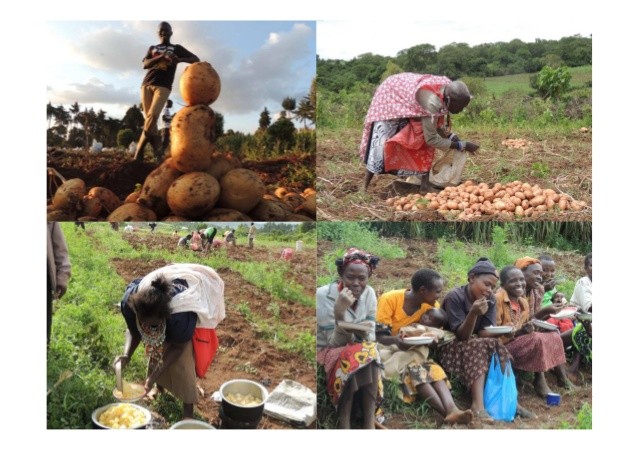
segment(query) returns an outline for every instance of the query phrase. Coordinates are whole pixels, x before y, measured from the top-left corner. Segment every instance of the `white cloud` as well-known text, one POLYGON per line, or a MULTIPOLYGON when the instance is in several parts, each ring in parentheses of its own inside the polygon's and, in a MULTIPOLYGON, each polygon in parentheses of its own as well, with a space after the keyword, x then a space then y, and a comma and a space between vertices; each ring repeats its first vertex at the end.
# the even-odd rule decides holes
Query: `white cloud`
POLYGON ((139 103, 139 91, 134 91, 129 88, 116 87, 111 84, 105 83, 96 78, 92 78, 85 83, 74 83, 62 89, 57 89, 47 86, 48 100, 55 104, 69 105, 77 101, 82 106, 90 106, 90 104, 111 104, 116 106, 127 105, 131 105, 139 103))

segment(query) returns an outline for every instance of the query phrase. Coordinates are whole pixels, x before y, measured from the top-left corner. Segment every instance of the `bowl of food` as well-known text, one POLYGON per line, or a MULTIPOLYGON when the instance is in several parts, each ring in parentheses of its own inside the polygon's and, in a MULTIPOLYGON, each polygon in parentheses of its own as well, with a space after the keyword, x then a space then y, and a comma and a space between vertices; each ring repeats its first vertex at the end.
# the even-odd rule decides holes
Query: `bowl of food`
POLYGON ((215 429, 215 427, 205 422, 197 420, 191 419, 186 419, 188 420, 183 420, 176 423, 169 428, 171 429, 215 429))
POLYGON ((92 421, 95 427, 99 429, 146 429, 151 422, 152 418, 151 412, 147 409, 138 405, 124 402, 119 402, 100 407, 94 410, 92 416, 92 421))
POLYGON ((134 383, 123 382, 121 392, 117 387, 113 389, 113 395, 116 400, 120 402, 126 402, 133 403, 138 401, 142 399, 146 392, 144 386, 140 384, 134 383))
POLYGON ((498 335, 511 333, 514 329, 513 326, 503 325, 505 326, 489 326, 484 329, 486 331, 494 335, 498 335))
POLYGON ((253 423, 258 423, 262 416, 265 403, 268 397, 268 391, 264 386, 254 381, 242 379, 237 379, 225 382, 221 387, 220 392, 222 399, 222 410, 224 415, 230 419, 238 422, 253 423))

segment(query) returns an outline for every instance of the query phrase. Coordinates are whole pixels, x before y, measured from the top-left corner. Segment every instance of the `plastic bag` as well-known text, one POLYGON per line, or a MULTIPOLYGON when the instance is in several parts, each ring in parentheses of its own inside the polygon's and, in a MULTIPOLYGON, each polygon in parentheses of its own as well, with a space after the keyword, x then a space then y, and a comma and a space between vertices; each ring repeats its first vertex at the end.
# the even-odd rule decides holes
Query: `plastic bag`
POLYGON ((505 371, 501 370, 500 360, 496 354, 492 354, 491 361, 484 389, 484 406, 489 415, 496 420, 511 422, 515 417, 517 402, 517 391, 515 377, 509 360, 505 367, 505 371))
POLYGON ((436 161, 432 168, 429 178, 429 181, 432 185, 443 188, 449 186, 456 186, 460 184, 463 171, 467 158, 467 153, 455 150, 456 149, 449 149, 443 157, 436 161))

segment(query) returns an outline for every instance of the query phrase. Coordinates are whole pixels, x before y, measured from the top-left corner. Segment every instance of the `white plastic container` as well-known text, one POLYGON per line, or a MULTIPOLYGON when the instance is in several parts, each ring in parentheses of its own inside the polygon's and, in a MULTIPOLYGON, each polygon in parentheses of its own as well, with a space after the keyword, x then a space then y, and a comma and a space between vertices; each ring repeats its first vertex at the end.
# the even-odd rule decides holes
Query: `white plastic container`
POLYGON ((300 241, 296 241, 296 246, 295 250, 299 252, 299 251, 303 251, 303 241, 299 240, 300 241))

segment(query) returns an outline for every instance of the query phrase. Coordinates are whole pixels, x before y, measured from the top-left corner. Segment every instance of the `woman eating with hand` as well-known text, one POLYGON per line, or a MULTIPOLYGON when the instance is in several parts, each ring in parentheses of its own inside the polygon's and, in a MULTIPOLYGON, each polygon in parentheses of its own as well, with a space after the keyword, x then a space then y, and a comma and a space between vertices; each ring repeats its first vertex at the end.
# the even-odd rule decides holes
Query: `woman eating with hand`
POLYGON ((317 362, 324 367, 327 379, 327 392, 338 413, 338 428, 350 430, 353 407, 360 407, 363 417, 363 429, 375 429, 376 411, 380 408, 383 397, 383 387, 381 377, 381 362, 376 343, 374 322, 376 317, 377 301, 375 292, 368 284, 368 280, 380 259, 358 249, 350 248, 336 263, 339 280, 317 289, 317 362), (360 404, 355 406, 355 394, 360 404), (354 324, 355 328, 347 327, 354 324))
POLYGON ((456 340, 442 348, 440 362, 447 372, 456 376, 464 385, 470 389, 472 401, 471 408, 475 419, 490 422, 494 421, 485 409, 483 395, 486 378, 492 355, 496 353, 503 369, 511 357, 506 347, 485 328, 496 325, 496 307, 493 293, 498 281, 497 270, 487 258, 480 258, 468 272, 468 284, 454 289, 447 294, 443 301, 443 308, 448 316, 448 327, 456 335, 456 340))

